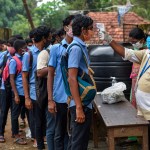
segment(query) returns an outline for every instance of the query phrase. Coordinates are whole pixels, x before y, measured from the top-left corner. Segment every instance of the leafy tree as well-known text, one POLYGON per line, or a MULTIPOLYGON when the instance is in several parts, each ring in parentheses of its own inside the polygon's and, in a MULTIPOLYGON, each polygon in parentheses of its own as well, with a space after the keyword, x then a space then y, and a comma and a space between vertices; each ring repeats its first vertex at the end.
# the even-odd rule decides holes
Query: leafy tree
MULTIPOLYGON (((26 12, 23 5, 22 0, 0 0, 0 6, 1 10, 0 17, 0 27, 7 27, 12 29, 13 33, 13 34, 17 34, 22 33, 22 35, 25 35, 26 32, 30 30, 30 27, 28 23, 26 12), (26 31, 23 31, 24 30, 26 31)), ((37 6, 37 2, 42 0, 33 0, 31 1, 27 0, 27 2, 29 6, 30 11, 32 12, 33 9, 37 6)), ((37 23, 37 21, 34 22, 37 23)))
MULTIPOLYGON (((16 17, 19 18, 13 23, 11 29, 12 27, 13 34, 19 34, 23 36, 25 38, 26 38, 31 30, 31 27, 29 23, 27 18, 24 16, 19 14, 18 13, 16 17)), ((35 19, 35 21, 33 17, 34 25, 37 26, 39 25, 39 20, 35 19)))
POLYGON ((136 5, 133 7, 133 11, 135 12, 142 17, 146 19, 150 20, 150 14, 149 16, 150 12, 150 8, 149 10, 150 6, 150 1, 148 0, 140 1, 142 0, 132 0, 132 4, 136 5))
POLYGON ((78 10, 90 10, 88 9, 92 10, 96 10, 94 11, 98 10, 97 11, 102 9, 103 7, 110 6, 111 4, 111 0, 81 0, 83 1, 79 0, 62 0, 69 5, 69 9, 78 10))
MULTIPOLYGON (((18 20, 18 18, 17 14, 23 15, 26 16, 26 13, 23 6, 22 0, 0 0, 0 6, 1 10, 0 17, 1 18, 0 21, 0 27, 11 27, 13 22, 17 20, 18 20)), ((35 0, 29 1, 29 0, 27 1, 30 7, 30 11, 31 10, 37 6, 37 2, 40 0, 35 0)))
POLYGON ((15 10, 14 7, 14 3, 12 1, 8 0, 0 0, 0 6, 1 10, 0 17, 1 18, 0 22, 0 26, 3 27, 9 27, 11 23, 11 20, 13 19, 11 19, 14 15, 18 8, 17 6, 15 10))
POLYGON ((29 24, 27 19, 22 15, 18 14, 17 16, 18 20, 15 21, 12 26, 13 32, 13 34, 19 34, 23 36, 24 37, 26 37, 31 29, 30 26, 30 24, 29 24))
MULTIPOLYGON (((51 1, 46 4, 43 4, 39 7, 37 7, 37 2, 41 1, 43 0, 27 0, 28 6, 35 25, 36 26, 44 24, 49 26, 53 28, 60 28, 62 25, 62 21, 68 14, 68 10, 81 10, 102 11, 113 11, 118 10, 116 8, 104 9, 107 7, 115 5, 125 5, 127 0, 55 0, 51 1)), ((27 19, 27 16, 25 10, 23 6, 22 0, 0 0, 0 6, 1 10, 0 17, 0 27, 7 27, 12 28, 14 34, 22 33, 23 36, 26 36, 27 34, 31 29, 27 19)), ((136 5, 130 10, 135 12, 142 17, 147 19, 150 20, 150 0, 143 0, 145 1, 137 0, 130 0, 133 5, 136 5)))
POLYGON ((42 4, 40 7, 36 8, 34 12, 35 14, 34 18, 38 18, 36 19, 40 20, 40 24, 42 25, 43 24, 48 26, 52 28, 58 28, 62 27, 62 21, 68 14, 67 8, 65 4, 66 3, 61 2, 60 0, 56 0, 56 1, 45 3, 47 4, 42 4))

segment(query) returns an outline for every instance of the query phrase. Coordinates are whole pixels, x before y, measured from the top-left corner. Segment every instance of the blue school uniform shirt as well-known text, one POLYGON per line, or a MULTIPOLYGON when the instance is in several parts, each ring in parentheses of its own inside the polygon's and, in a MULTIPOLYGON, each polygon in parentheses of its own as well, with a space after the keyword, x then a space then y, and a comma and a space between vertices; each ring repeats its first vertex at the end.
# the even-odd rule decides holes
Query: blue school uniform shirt
MULTIPOLYGON (((4 58, 4 57, 7 53, 7 61, 11 59, 12 57, 8 51, 7 50, 3 52, 2 53, 0 56, 0 67, 2 67, 4 58)), ((5 89, 4 82, 2 78, 2 81, 0 89, 6 90, 5 89)))
POLYGON ((29 72, 29 89, 30 97, 32 100, 36 100, 36 96, 35 81, 35 73, 37 66, 37 59, 38 55, 40 52, 40 51, 35 45, 31 47, 30 50, 32 54, 33 58, 32 66, 31 71, 29 70, 30 64, 30 54, 27 52, 24 54, 22 64, 22 71, 25 72, 29 72))
POLYGON ((0 67, 2 67, 5 54, 6 56, 6 53, 8 58, 10 56, 10 53, 7 51, 5 51, 1 53, 0 56, 0 67))
POLYGON ((66 47, 65 49, 64 45, 68 45, 67 41, 64 38, 61 43, 62 44, 56 44, 51 47, 50 53, 50 57, 49 61, 48 66, 51 66, 55 68, 55 74, 53 88, 53 98, 55 102, 60 103, 67 103, 67 97, 68 97, 65 92, 63 80, 60 66, 61 59, 61 55, 65 53, 66 51, 66 47))
POLYGON ((1 54, 4 52, 0 51, 0 56, 1 58, 1 54))
MULTIPOLYGON (((21 72, 17 74, 16 75, 17 67, 17 63, 13 58, 10 60, 9 67, 9 74, 12 75, 10 74, 15 74, 15 82, 18 93, 18 95, 24 96, 24 93, 22 79, 22 72, 21 72)), ((20 60, 22 63, 22 58, 19 54, 15 54, 15 56, 17 56, 20 60)))
MULTIPOLYGON (((82 47, 82 51, 80 47, 75 45, 70 48, 68 54, 69 52, 68 64, 68 68, 79 68, 88 74, 88 70, 87 66, 85 62, 84 56, 85 55, 86 59, 88 64, 90 64, 89 56, 88 55, 88 51, 86 45, 80 38, 76 37, 75 36, 71 44, 76 43, 82 47), (82 54, 84 53, 84 55, 82 54)), ((75 101, 72 99, 70 103, 70 107, 75 106, 75 101)), ((92 110, 92 104, 90 103, 87 107, 91 108, 92 110)))

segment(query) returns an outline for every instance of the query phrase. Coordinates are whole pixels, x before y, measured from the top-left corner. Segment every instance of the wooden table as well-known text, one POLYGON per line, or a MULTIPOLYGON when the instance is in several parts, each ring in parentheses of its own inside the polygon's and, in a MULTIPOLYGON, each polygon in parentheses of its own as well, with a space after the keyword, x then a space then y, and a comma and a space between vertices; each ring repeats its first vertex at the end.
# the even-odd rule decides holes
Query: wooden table
MULTIPOLYGON (((109 150, 114 150, 115 148, 115 138, 121 137, 136 136, 143 137, 143 141, 142 146, 143 144, 143 150, 148 150, 148 121, 146 121, 143 117, 137 116, 137 114, 136 110, 131 104, 129 101, 121 102, 113 104, 103 104, 102 101, 101 95, 97 95, 95 98, 94 103, 94 108, 99 116, 100 114, 102 118, 107 129, 108 143, 109 150)), ((98 139, 97 134, 96 124, 95 126, 96 119, 95 121, 93 116, 94 131, 93 129, 94 138, 94 142, 96 147, 98 146, 97 139, 98 139)))

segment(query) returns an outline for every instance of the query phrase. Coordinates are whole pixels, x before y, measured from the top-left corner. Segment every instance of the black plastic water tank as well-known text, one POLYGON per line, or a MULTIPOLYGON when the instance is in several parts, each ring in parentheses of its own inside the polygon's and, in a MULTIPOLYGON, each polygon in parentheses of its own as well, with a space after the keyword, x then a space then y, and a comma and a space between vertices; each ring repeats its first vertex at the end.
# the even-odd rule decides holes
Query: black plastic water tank
MULTIPOLYGON (((96 45, 89 45, 88 47, 91 64, 91 68, 94 70, 95 74, 94 73, 94 78, 96 82, 98 92, 99 91, 101 91, 110 86, 111 86, 112 82, 112 79, 109 77, 116 77, 117 82, 123 82, 126 84, 127 88, 126 92, 125 90, 124 92, 127 99, 129 100, 131 87, 131 82, 130 75, 132 67, 132 63, 128 61, 124 61, 121 56, 118 55, 110 46, 96 45)), ((123 46, 128 48, 132 48, 132 45, 129 43, 122 43, 123 46)))

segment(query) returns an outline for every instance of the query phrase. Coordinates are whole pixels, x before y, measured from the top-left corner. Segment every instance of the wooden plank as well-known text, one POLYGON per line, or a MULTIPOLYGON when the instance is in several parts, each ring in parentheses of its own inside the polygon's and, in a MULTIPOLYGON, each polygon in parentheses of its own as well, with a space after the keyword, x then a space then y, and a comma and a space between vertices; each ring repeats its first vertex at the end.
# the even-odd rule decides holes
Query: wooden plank
POLYGON ((104 104, 103 105, 101 96, 100 94, 96 96, 94 100, 94 106, 97 110, 98 112, 102 117, 105 123, 106 127, 110 127, 125 126, 143 125, 148 125, 148 121, 146 121, 143 117, 137 116, 137 114, 136 110, 131 104, 129 101, 121 102, 113 104, 104 104))
POLYGON ((144 131, 145 127, 144 129, 145 126, 141 126, 143 125, 139 126, 134 126, 122 127, 118 127, 114 128, 116 127, 112 128, 114 129, 114 137, 121 137, 136 136, 143 136, 144 131))
POLYGON ((148 127, 146 126, 144 127, 143 136, 143 142, 142 147, 143 145, 143 150, 149 150, 150 149, 149 145, 150 146, 149 144, 148 146, 148 127))
POLYGON ((97 124, 97 120, 95 119, 97 119, 96 115, 95 110, 93 110, 92 115, 92 122, 93 134, 94 148, 98 148, 98 134, 97 130, 98 132, 97 126, 96 122, 97 124))
POLYGON ((114 130, 115 129, 112 128, 108 129, 108 150, 115 150, 115 141, 114 134, 114 130))

